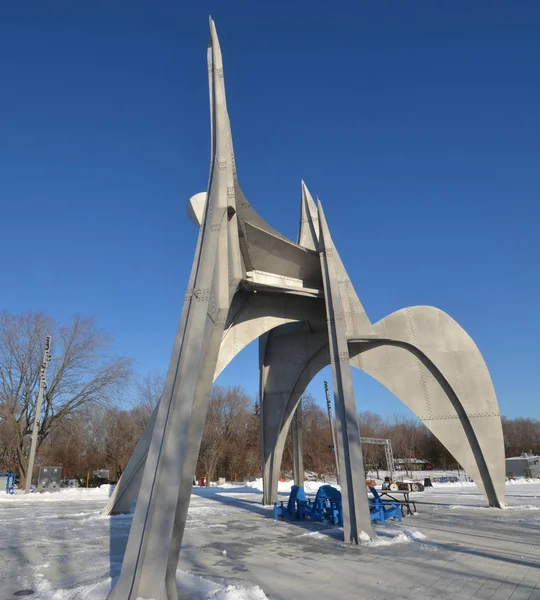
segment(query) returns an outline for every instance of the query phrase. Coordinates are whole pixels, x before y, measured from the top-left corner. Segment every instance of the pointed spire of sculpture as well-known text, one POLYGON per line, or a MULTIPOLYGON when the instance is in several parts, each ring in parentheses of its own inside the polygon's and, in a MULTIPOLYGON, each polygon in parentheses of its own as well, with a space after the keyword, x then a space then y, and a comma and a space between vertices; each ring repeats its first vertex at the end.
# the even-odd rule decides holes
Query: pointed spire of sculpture
POLYGON ((322 203, 317 196, 317 209, 319 217, 320 231, 319 236, 324 249, 333 249, 334 245, 330 233, 326 219, 323 208, 322 203))
POLYGON ((318 211, 320 227, 319 242, 319 247, 325 251, 330 250, 330 253, 334 255, 334 267, 339 283, 339 289, 345 313, 345 323, 348 336, 357 335, 359 331, 366 332, 371 331, 372 325, 355 290, 351 283, 350 278, 336 249, 329 230, 324 214, 322 203, 318 199, 318 211))
POLYGON ((317 208, 309 191, 303 180, 301 181, 301 213, 298 240, 298 244, 305 248, 317 251, 318 247, 319 225, 317 208))

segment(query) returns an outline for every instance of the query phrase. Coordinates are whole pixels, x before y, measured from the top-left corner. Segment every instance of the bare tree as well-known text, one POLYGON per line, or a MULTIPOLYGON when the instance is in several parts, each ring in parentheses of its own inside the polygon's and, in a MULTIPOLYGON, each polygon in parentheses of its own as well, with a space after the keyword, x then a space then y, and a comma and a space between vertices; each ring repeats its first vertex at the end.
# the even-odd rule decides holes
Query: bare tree
MULTIPOLYGON (((17 466, 16 440, 8 415, 0 413, 0 472, 3 472, 16 470, 17 466)), ((3 407, 0 406, 1 411, 3 407)))
POLYGON ((106 439, 105 452, 105 464, 108 466, 110 475, 113 481, 117 481, 120 477, 128 462, 141 434, 137 425, 136 418, 132 410, 131 412, 119 410, 115 408, 109 408, 105 415, 105 435, 106 439))
POLYGON ((133 405, 132 415, 136 423, 140 436, 142 433, 161 397, 164 385, 164 379, 162 375, 158 374, 149 374, 140 379, 136 384, 136 393, 133 405))
POLYGON ((505 443, 506 456, 510 457, 514 456, 518 456, 523 453, 528 452, 536 454, 540 454, 540 420, 529 418, 521 418, 509 419, 503 416, 502 420, 505 443))
POLYGON ((38 436, 38 449, 43 442, 66 418, 87 406, 108 404, 117 399, 131 376, 131 361, 125 358, 108 357, 106 353, 109 345, 109 336, 96 327, 92 319, 75 316, 65 325, 58 326, 51 318, 42 313, 26 313, 18 315, 2 312, 0 316, 0 411, 9 424, 15 438, 16 460, 21 479, 26 480, 28 464, 28 438, 32 431, 39 385, 40 369, 46 335, 52 335, 52 359, 47 376, 48 384, 44 398, 38 436))
MULTIPOLYGON (((383 438, 387 437, 387 426, 383 418, 379 415, 370 411, 363 411, 358 414, 358 420, 361 437, 367 438, 383 438)), ((368 444, 362 444, 364 463, 366 471, 376 471, 378 475, 379 468, 387 468, 384 447, 380 445, 368 444)))
MULTIPOLYGON (((200 471, 205 473, 209 480, 213 480, 218 474, 220 462, 224 459, 227 453, 227 448, 232 448, 240 437, 245 439, 248 416, 252 407, 251 400, 239 386, 226 388, 216 385, 212 389, 199 456, 199 463, 200 471)), ((228 465, 228 469, 233 475, 237 473, 236 465, 228 465)), ((245 456, 245 446, 243 449, 237 446, 236 452, 241 452, 245 456)))
POLYGON ((302 427, 304 462, 304 467, 306 471, 314 471, 319 477, 335 473, 335 462, 333 450, 331 448, 332 440, 329 421, 326 411, 320 406, 316 404, 315 400, 309 393, 305 393, 302 398, 302 427))

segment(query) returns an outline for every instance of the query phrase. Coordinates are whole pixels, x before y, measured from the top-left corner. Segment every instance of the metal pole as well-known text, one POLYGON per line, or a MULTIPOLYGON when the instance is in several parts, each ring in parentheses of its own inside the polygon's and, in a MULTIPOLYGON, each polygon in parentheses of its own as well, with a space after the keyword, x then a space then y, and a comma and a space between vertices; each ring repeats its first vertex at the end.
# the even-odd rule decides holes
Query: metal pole
POLYGON ((42 403, 45 389, 46 389, 46 375, 48 363, 51 359, 50 350, 51 336, 46 336, 45 349, 42 363, 40 369, 40 385, 39 389, 34 422, 29 460, 26 476, 26 480, 25 493, 29 493, 30 489, 37 445, 42 403))
POLYGON ((335 459, 336 467, 336 481, 339 486, 340 484, 340 476, 339 463, 338 450, 336 436, 331 404, 331 400, 327 381, 324 381, 324 385, 327 405, 330 427, 335 459))
POLYGON ((302 402, 301 399, 294 414, 291 426, 291 434, 293 458, 293 477, 295 485, 304 486, 303 448, 302 439, 302 402))

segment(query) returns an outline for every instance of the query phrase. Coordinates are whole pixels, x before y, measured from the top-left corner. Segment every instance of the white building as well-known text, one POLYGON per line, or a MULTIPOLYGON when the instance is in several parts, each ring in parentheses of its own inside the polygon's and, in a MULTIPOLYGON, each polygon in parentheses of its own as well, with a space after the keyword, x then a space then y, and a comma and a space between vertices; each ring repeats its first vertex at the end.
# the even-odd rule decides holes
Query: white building
POLYGON ((540 457, 529 453, 525 453, 518 457, 506 458, 506 476, 512 478, 517 477, 540 478, 540 457))

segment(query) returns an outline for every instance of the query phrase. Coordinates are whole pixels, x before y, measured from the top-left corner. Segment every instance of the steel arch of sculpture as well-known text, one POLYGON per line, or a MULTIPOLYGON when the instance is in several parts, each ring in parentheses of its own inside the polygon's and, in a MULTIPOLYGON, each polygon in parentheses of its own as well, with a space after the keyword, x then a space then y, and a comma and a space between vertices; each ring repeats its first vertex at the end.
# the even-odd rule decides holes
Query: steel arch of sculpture
POLYGON ((363 460, 351 372, 351 365, 371 375, 401 399, 425 424, 449 450, 484 492, 491 507, 505 504, 503 436, 496 395, 486 366, 475 343, 451 317, 436 308, 424 306, 402 309, 373 324, 369 321, 334 245, 320 201, 317 206, 302 181, 301 214, 298 242, 294 243, 269 226, 253 209, 242 193, 237 176, 225 93, 222 58, 214 23, 211 19, 208 57, 211 127, 211 167, 207 193, 194 196, 187 210, 199 225, 200 231, 184 305, 161 399, 105 511, 110 514, 129 511, 138 497, 120 576, 109 598, 133 600, 139 597, 177 598, 175 576, 212 381, 249 342, 259 339, 264 503, 275 501, 285 437, 293 423, 295 478, 301 485, 303 476, 298 402, 315 373, 330 363, 332 368, 344 515, 344 540, 358 543, 362 531, 373 538, 365 486, 363 460))

